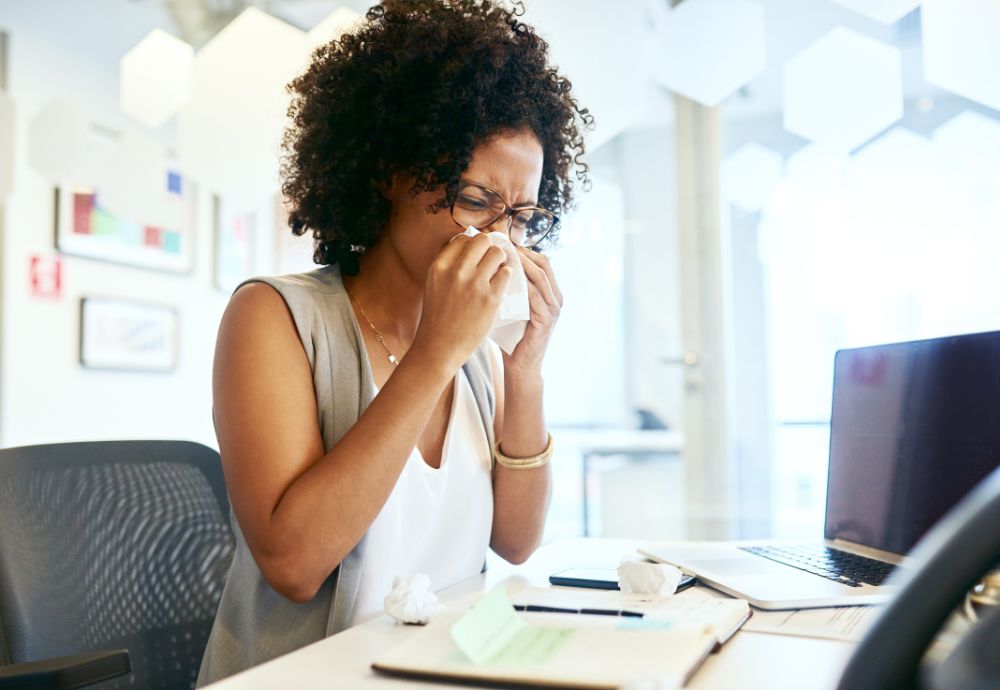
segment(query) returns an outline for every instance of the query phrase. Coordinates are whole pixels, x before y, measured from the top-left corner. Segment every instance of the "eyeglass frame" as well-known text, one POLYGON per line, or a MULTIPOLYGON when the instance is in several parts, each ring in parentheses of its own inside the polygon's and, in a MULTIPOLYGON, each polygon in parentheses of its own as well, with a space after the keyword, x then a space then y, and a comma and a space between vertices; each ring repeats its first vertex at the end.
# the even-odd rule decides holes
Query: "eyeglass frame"
POLYGON ((545 208, 533 205, 511 206, 501 194, 495 190, 478 182, 470 180, 460 180, 454 198, 450 206, 450 214, 454 223, 463 229, 467 226, 455 220, 455 209, 460 193, 465 187, 474 186, 493 194, 503 203, 503 210, 488 223, 483 223, 484 227, 489 227, 505 216, 508 233, 510 232, 513 217, 518 213, 526 210, 539 211, 552 218, 552 223, 548 230, 532 244, 519 244, 518 246, 529 248, 537 246, 546 238, 550 236, 559 223, 559 216, 545 208))

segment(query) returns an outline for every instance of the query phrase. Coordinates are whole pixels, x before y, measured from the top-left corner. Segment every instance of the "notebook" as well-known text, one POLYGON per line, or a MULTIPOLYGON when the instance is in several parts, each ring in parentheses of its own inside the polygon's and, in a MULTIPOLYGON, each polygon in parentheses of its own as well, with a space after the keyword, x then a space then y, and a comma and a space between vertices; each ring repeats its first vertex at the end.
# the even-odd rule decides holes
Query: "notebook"
POLYGON ((600 592, 600 601, 573 593, 551 593, 558 590, 530 589, 514 597, 515 602, 578 608, 599 607, 642 611, 645 617, 552 613, 517 612, 501 586, 485 596, 470 611, 442 614, 403 643, 377 658, 371 667, 379 673, 413 678, 498 684, 506 686, 559 687, 610 689, 640 679, 655 679, 663 688, 683 686, 705 658, 737 630, 749 616, 749 604, 739 600, 666 598, 641 601, 616 592, 600 592))
POLYGON ((896 568, 909 566, 905 555, 932 526, 1000 463, 1000 425, 997 421, 1000 398, 1000 331, 839 350, 835 357, 824 539, 801 543, 650 545, 639 550, 653 560, 674 564, 721 591, 749 600, 755 607, 774 610, 885 603, 895 591, 889 576, 896 568))

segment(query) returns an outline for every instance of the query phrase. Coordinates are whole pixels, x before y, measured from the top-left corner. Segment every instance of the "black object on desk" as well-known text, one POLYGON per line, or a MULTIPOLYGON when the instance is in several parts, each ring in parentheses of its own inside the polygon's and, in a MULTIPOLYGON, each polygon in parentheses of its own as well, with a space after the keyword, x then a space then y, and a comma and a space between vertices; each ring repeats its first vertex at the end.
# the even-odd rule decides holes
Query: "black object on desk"
MULTIPOLYGON (((611 590, 619 590, 617 572, 611 569, 589 568, 572 568, 549 576, 549 581, 552 585, 611 590)), ((675 591, 679 592, 695 584, 695 576, 683 575, 675 591)))
POLYGON ((529 604, 525 605, 513 604, 513 608, 518 611, 529 612, 566 613, 572 614, 603 615, 623 617, 632 617, 641 618, 645 616, 642 612, 618 609, 580 608, 557 607, 529 604))

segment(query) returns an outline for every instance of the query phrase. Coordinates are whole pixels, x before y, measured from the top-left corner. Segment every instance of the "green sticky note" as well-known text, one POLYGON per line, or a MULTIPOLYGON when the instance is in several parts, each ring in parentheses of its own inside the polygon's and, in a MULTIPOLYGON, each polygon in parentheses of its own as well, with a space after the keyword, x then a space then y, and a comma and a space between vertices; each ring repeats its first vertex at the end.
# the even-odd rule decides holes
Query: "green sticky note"
POLYGON ((453 640, 465 656, 475 664, 534 666, 543 664, 568 641, 574 631, 570 628, 555 628, 529 625, 519 618, 501 586, 488 594, 467 613, 452 625, 450 632, 453 640))
POLYGON ((498 587, 483 598, 467 613, 454 623, 450 630, 452 638, 461 651, 475 664, 481 664, 492 658, 511 641, 526 624, 517 616, 502 587, 498 587))

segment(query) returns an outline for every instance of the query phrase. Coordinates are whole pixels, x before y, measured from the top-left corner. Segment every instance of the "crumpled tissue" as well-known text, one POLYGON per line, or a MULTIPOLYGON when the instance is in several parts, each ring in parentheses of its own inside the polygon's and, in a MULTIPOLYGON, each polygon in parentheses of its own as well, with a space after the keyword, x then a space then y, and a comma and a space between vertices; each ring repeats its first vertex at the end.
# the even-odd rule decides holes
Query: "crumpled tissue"
MULTIPOLYGON (((514 270, 506 287, 505 294, 495 321, 488 336, 497 343, 504 352, 511 354, 524 335, 530 316, 528 293, 528 282, 519 256, 508 236, 502 232, 489 232, 487 235, 491 243, 503 250, 507 258, 507 264, 514 270)), ((481 233, 476 227, 469 226, 463 234, 471 237, 481 233)))
POLYGON ((621 562, 617 570, 620 590, 625 593, 668 595, 674 594, 682 576, 681 570, 668 564, 653 563, 627 556, 621 562))
POLYGON ((394 578, 393 588, 384 600, 385 610, 389 615, 398 621, 409 624, 425 624, 434 616, 446 609, 431 590, 431 582, 429 576, 419 572, 405 579, 398 576, 394 578))

